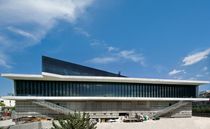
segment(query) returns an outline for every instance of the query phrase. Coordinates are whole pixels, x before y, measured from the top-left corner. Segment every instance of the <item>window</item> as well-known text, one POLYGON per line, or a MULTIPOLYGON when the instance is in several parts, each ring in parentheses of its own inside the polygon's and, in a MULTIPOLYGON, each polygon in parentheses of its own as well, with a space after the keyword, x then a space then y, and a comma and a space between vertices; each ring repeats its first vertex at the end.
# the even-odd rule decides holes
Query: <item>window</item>
POLYGON ((114 97, 196 97, 196 86, 174 85, 170 85, 156 84, 158 85, 152 84, 145 84, 123 83, 115 83, 91 82, 84 82, 56 81, 44 81, 16 80, 14 84, 15 84, 15 92, 17 96, 27 96, 31 95, 36 96, 93 96, 114 97))

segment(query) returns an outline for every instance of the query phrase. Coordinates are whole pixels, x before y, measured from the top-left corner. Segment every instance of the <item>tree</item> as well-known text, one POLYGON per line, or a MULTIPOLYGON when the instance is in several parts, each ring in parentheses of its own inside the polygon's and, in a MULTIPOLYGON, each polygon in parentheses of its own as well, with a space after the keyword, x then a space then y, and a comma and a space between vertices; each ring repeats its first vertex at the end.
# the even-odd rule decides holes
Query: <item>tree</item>
POLYGON ((53 121, 53 127, 50 129, 96 129, 96 123, 92 123, 90 120, 90 118, 88 114, 83 113, 83 114, 75 112, 76 113, 70 114, 68 115, 63 118, 59 119, 58 118, 58 122, 57 125, 55 121, 53 121))
POLYGON ((6 105, 2 102, 0 102, 0 106, 4 106, 6 105))

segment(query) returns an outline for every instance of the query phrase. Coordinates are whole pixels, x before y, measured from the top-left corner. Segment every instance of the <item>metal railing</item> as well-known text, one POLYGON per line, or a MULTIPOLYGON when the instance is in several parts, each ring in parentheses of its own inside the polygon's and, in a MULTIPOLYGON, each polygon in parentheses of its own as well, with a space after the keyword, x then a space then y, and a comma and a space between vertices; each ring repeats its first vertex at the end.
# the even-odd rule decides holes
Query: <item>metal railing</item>
POLYGON ((55 111, 63 114, 67 115, 71 112, 73 111, 71 110, 66 108, 53 103, 47 101, 41 100, 37 101, 33 101, 33 103, 38 104, 36 105, 42 106, 55 111))

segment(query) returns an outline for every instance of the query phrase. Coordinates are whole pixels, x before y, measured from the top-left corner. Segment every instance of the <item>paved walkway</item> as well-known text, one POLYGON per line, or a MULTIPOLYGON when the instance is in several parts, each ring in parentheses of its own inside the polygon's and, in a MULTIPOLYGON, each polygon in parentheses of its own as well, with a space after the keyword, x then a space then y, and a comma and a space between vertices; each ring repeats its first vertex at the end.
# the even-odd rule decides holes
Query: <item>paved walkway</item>
POLYGON ((150 120, 145 122, 133 123, 101 123, 97 124, 98 129, 210 129, 210 118, 204 117, 194 117, 190 118, 163 118, 157 121, 150 120))
MULTIPOLYGON (((97 126, 98 128, 96 129, 210 129, 210 118, 206 117, 193 117, 191 118, 161 118, 160 120, 156 121, 150 120, 145 122, 127 123, 117 123, 119 122, 111 123, 98 123, 97 126)), ((3 126, 7 126, 16 124, 10 120, 6 120, 4 121, 0 121, 0 127, 3 126)))
POLYGON ((11 125, 15 125, 15 122, 12 122, 12 119, 8 120, 0 121, 0 127, 3 127, 11 125))

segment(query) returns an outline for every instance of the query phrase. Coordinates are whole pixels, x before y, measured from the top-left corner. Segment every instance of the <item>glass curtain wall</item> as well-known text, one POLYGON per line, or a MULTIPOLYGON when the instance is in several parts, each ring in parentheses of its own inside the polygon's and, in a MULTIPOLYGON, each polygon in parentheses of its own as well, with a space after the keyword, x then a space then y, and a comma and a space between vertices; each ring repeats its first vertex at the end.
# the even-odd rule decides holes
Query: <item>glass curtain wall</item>
POLYGON ((92 82, 79 82, 57 81, 35 81, 17 80, 15 81, 15 85, 16 95, 19 96, 91 96, 112 97, 168 97, 177 98, 196 97, 196 86, 186 85, 175 85, 155 84, 151 84, 129 83, 114 83, 92 82))

